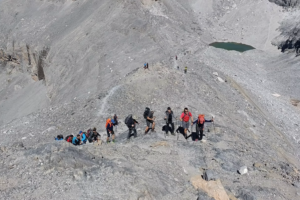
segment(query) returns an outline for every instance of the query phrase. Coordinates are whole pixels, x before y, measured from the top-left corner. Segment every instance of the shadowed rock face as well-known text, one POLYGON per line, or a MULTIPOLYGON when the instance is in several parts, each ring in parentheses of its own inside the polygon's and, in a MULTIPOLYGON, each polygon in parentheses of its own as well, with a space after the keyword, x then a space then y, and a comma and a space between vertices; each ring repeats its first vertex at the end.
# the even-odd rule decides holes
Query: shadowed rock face
POLYGON ((300 4, 298 0, 270 0, 268 1, 273 2, 281 6, 286 7, 294 7, 299 5, 300 4))
MULTIPOLYGON (((0 156, 0 199, 137 199, 210 200, 215 197, 214 187, 221 188, 222 199, 298 199, 299 171, 299 124, 299 102, 300 96, 299 77, 299 58, 291 54, 281 54, 270 42, 279 47, 289 39, 288 48, 296 48, 298 39, 297 15, 298 10, 282 12, 282 8, 266 0, 233 0, 227 1, 187 0, 119 0, 59 1, 13 0, 15 1, 0 1, 0 156), (176 117, 175 128, 179 125, 178 118, 184 107, 188 107, 195 119, 200 114, 204 114, 208 120, 214 117, 215 124, 205 123, 204 142, 185 140, 182 136, 166 136, 161 128, 165 125, 164 117, 167 107, 171 107, 176 117), (81 130, 96 127, 102 139, 106 140, 105 120, 116 113, 119 117, 120 123, 116 131, 116 144, 74 146, 64 141, 53 141, 56 134, 75 135, 81 130), (211 47, 207 44, 217 41, 229 41, 249 44, 257 49, 245 53, 231 52, 211 47), (157 132, 144 135, 145 125, 143 113, 146 106, 155 111, 157 132), (129 113, 138 116, 138 137, 127 143, 128 128, 123 121, 129 113), (210 184, 200 178, 207 171, 220 179, 210 184), (248 174, 241 175, 236 172, 243 166, 247 167, 248 174), (191 183, 193 176, 200 185, 194 187, 191 183), (142 69, 145 62, 149 62, 149 70, 142 69), (278 23, 282 22, 277 33, 278 23), (281 21, 286 14, 286 21, 281 21), (182 72, 187 67, 187 74, 182 72)), ((195 126, 192 126, 189 134, 195 134, 195 126)))

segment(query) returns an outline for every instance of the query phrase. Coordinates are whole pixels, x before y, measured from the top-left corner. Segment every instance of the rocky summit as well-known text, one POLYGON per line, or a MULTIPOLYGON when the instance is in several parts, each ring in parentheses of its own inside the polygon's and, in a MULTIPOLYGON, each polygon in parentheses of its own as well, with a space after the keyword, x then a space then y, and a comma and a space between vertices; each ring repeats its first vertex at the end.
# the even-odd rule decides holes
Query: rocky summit
POLYGON ((69 200, 85 199, 124 200, 294 200, 300 199, 300 49, 300 3, 295 0, 67 0, 0 0, 0 200, 38 200, 42 199, 69 200), (190 126, 187 140, 182 133, 180 116, 186 106, 196 120, 199 114, 204 114, 207 121, 214 119, 214 122, 205 122, 203 140, 197 140, 196 125, 190 126), (75 135, 94 127, 101 136, 101 141, 76 146, 64 140, 59 141, 54 139, 58 135, 75 135), (174 111, 175 135, 167 134, 162 129, 166 123, 164 119, 168 106, 174 111), (115 142, 107 143, 106 118, 118 115, 119 124, 114 127, 115 142), (146 107, 154 111, 156 131, 145 134, 146 122, 143 115, 146 107), (137 117, 137 136, 127 140, 128 130, 125 120, 129 113, 137 117), (243 52, 232 50, 228 45, 238 46, 245 45, 252 47, 243 52), (224 48, 215 48, 209 44, 221 42, 224 48), (144 63, 148 63, 149 68, 144 70, 144 63))

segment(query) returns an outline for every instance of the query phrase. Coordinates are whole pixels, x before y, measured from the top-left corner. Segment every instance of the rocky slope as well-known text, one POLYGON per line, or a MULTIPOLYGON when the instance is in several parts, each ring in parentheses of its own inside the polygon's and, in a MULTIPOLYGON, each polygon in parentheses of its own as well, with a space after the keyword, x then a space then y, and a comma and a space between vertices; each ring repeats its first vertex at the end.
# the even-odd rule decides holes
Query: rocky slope
POLYGON ((53 1, 17 0, 13 2, 0 1, 0 79, 1 83, 0 94, 1 174, 0 199, 198 199, 298 199, 300 183, 299 144, 299 110, 300 91, 297 83, 299 79, 299 58, 292 53, 281 54, 272 43, 280 46, 282 39, 295 32, 291 17, 297 14, 299 10, 288 11, 266 0, 205 1, 201 0, 153 0, 53 1), (183 137, 165 136, 162 131, 164 112, 169 105, 178 117, 184 107, 188 107, 194 115, 205 113, 207 118, 214 117, 216 121, 215 126, 207 124, 204 142, 185 141, 183 137), (56 142, 52 139, 59 134, 67 135, 96 126, 105 141, 106 135, 104 126, 106 117, 118 113, 122 123, 118 127, 116 144, 73 146, 63 142, 56 142), (248 43, 258 49, 243 53, 225 51, 207 46, 211 41, 228 41, 248 43), (145 126, 142 114, 146 105, 154 109, 157 117, 157 133, 142 135, 145 126), (122 120, 131 112, 139 117, 138 137, 126 143, 127 129, 122 120), (214 180, 207 182, 200 177, 209 169, 214 175, 214 180), (243 166, 248 166, 248 173, 242 176, 236 172, 243 166), (144 61, 150 63, 150 71, 142 69, 144 61), (184 66, 188 66, 188 74, 183 73, 184 66), (281 38, 272 39, 281 34, 281 38))

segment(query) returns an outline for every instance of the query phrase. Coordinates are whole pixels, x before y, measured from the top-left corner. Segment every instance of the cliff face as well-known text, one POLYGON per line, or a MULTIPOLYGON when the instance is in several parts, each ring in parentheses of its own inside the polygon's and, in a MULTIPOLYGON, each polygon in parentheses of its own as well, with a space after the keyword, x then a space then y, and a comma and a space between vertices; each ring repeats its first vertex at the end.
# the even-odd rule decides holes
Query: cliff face
POLYGON ((297 199, 300 179, 299 172, 299 125, 300 117, 299 58, 292 53, 281 54, 276 46, 281 46, 287 39, 292 40, 290 48, 295 48, 298 39, 297 7, 285 9, 267 0, 232 0, 228 1, 186 0, 59 0, 17 0, 13 1, 0 1, 0 133, 0 199, 175 199, 206 199, 216 198, 225 199, 297 199), (162 130, 166 109, 169 105, 177 116, 174 120, 177 129, 180 124, 178 118, 184 107, 188 107, 195 119, 200 114, 205 114, 208 120, 214 117, 215 124, 206 123, 204 131, 204 142, 192 141, 196 126, 190 127, 190 136, 186 141, 182 134, 166 136, 162 130), (120 123, 116 131, 116 144, 111 144, 74 146, 63 141, 54 141, 54 137, 59 134, 66 136, 95 126, 105 142, 107 134, 105 127, 106 118, 116 113, 119 117, 120 123), (253 45, 257 49, 242 53, 213 48, 208 44, 215 41, 231 41, 253 45), (146 106, 155 111, 157 132, 144 135, 145 121, 142 115, 146 106), (126 141, 128 130, 124 120, 128 114, 138 115, 138 138, 126 141), (242 175, 236 171, 247 165, 248 175, 242 175), (210 172, 211 182, 204 181, 200 176, 210 172), (149 70, 142 69, 145 62, 149 62, 149 70), (187 65, 188 69, 186 74, 182 71, 187 65))

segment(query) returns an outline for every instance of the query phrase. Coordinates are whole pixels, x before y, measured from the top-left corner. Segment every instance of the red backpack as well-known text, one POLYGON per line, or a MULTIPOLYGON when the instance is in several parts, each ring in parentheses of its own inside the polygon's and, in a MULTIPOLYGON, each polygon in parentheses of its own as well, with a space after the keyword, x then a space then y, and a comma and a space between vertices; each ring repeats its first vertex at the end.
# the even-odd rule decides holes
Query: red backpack
POLYGON ((199 124, 203 125, 205 122, 205 117, 204 119, 205 115, 204 114, 200 114, 199 116, 198 114, 198 124, 199 124))

